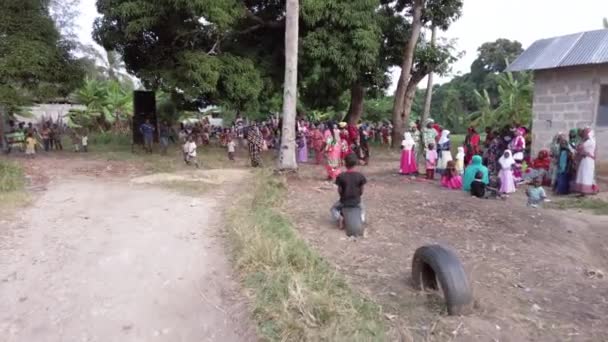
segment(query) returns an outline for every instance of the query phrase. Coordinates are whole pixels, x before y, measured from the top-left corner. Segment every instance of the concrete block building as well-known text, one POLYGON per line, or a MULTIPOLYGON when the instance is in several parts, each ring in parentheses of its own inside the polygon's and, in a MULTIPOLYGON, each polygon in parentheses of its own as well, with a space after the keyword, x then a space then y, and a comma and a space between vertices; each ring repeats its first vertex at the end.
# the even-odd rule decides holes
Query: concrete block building
POLYGON ((549 146, 553 136, 559 132, 566 132, 573 128, 592 127, 595 132, 598 149, 598 161, 608 162, 608 30, 597 30, 541 40, 535 42, 506 69, 513 72, 530 70, 534 72, 534 91, 532 137, 533 144, 532 151, 534 155, 541 149, 549 146))

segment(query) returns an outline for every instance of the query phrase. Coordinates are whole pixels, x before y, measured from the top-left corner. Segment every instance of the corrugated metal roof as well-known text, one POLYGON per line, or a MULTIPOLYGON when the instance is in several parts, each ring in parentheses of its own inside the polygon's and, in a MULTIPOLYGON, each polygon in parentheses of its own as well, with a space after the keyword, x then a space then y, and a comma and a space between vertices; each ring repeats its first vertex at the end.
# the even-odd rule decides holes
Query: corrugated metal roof
POLYGON ((507 68, 507 71, 518 71, 548 69, 581 65, 608 63, 608 29, 592 31, 539 40, 535 42, 507 68))

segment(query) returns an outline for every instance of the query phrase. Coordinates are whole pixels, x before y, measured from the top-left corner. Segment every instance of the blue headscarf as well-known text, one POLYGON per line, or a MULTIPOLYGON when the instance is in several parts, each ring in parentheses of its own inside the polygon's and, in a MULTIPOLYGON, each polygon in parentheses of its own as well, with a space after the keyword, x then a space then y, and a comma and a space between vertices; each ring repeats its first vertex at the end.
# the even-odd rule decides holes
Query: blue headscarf
POLYGON ((476 155, 472 157, 471 163, 465 170, 463 180, 463 191, 470 191, 472 182, 475 180, 475 176, 478 171, 482 171, 482 180, 485 184, 489 184, 489 173, 487 167, 482 165, 482 156, 476 155))

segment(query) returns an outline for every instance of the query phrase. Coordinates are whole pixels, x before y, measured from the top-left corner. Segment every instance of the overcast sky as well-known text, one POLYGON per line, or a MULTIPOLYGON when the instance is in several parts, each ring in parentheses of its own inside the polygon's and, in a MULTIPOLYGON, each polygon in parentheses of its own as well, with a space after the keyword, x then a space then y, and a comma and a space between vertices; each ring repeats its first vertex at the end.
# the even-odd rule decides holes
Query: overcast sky
MULTIPOLYGON (((485 42, 503 38, 520 41, 525 48, 538 39, 545 38, 591 30, 602 29, 602 17, 608 17, 608 0, 464 0, 463 16, 451 26, 449 30, 441 35, 448 38, 457 38, 457 50, 466 52, 463 58, 453 65, 453 73, 465 73, 469 71, 471 64, 476 57, 478 47, 485 42)), ((79 23, 81 28, 80 35, 81 40, 92 43, 91 33, 93 20, 98 14, 95 7, 95 0, 81 0, 79 23)))

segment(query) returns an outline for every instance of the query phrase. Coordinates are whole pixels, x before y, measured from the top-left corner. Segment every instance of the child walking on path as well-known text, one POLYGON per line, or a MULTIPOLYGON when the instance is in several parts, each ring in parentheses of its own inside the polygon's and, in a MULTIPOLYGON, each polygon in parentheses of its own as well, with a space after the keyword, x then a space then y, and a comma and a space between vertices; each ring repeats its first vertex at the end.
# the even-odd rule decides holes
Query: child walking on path
POLYGON ((516 191, 514 178, 513 173, 513 168, 516 163, 514 159, 510 150, 505 150, 503 156, 499 159, 499 163, 500 169, 499 175, 501 183, 500 192, 504 194, 508 194, 513 193, 516 191))
POLYGON ((197 146, 191 134, 187 139, 186 143, 183 145, 184 159, 185 163, 189 166, 192 162, 196 167, 197 168, 199 168, 199 164, 197 158, 197 146))
POLYGON ((28 133, 27 137, 25 141, 26 148, 25 152, 26 156, 31 157, 29 158, 34 158, 36 153, 36 147, 38 144, 37 140, 34 138, 32 133, 28 133))
POLYGON ((433 180, 435 175, 435 170, 437 163, 438 156, 433 143, 429 143, 431 144, 428 144, 428 149, 426 153, 426 179, 429 180, 433 180))
POLYGON ((234 161, 234 157, 236 144, 235 144, 234 140, 230 137, 228 137, 228 141, 226 145, 227 147, 228 157, 230 161, 234 161))

